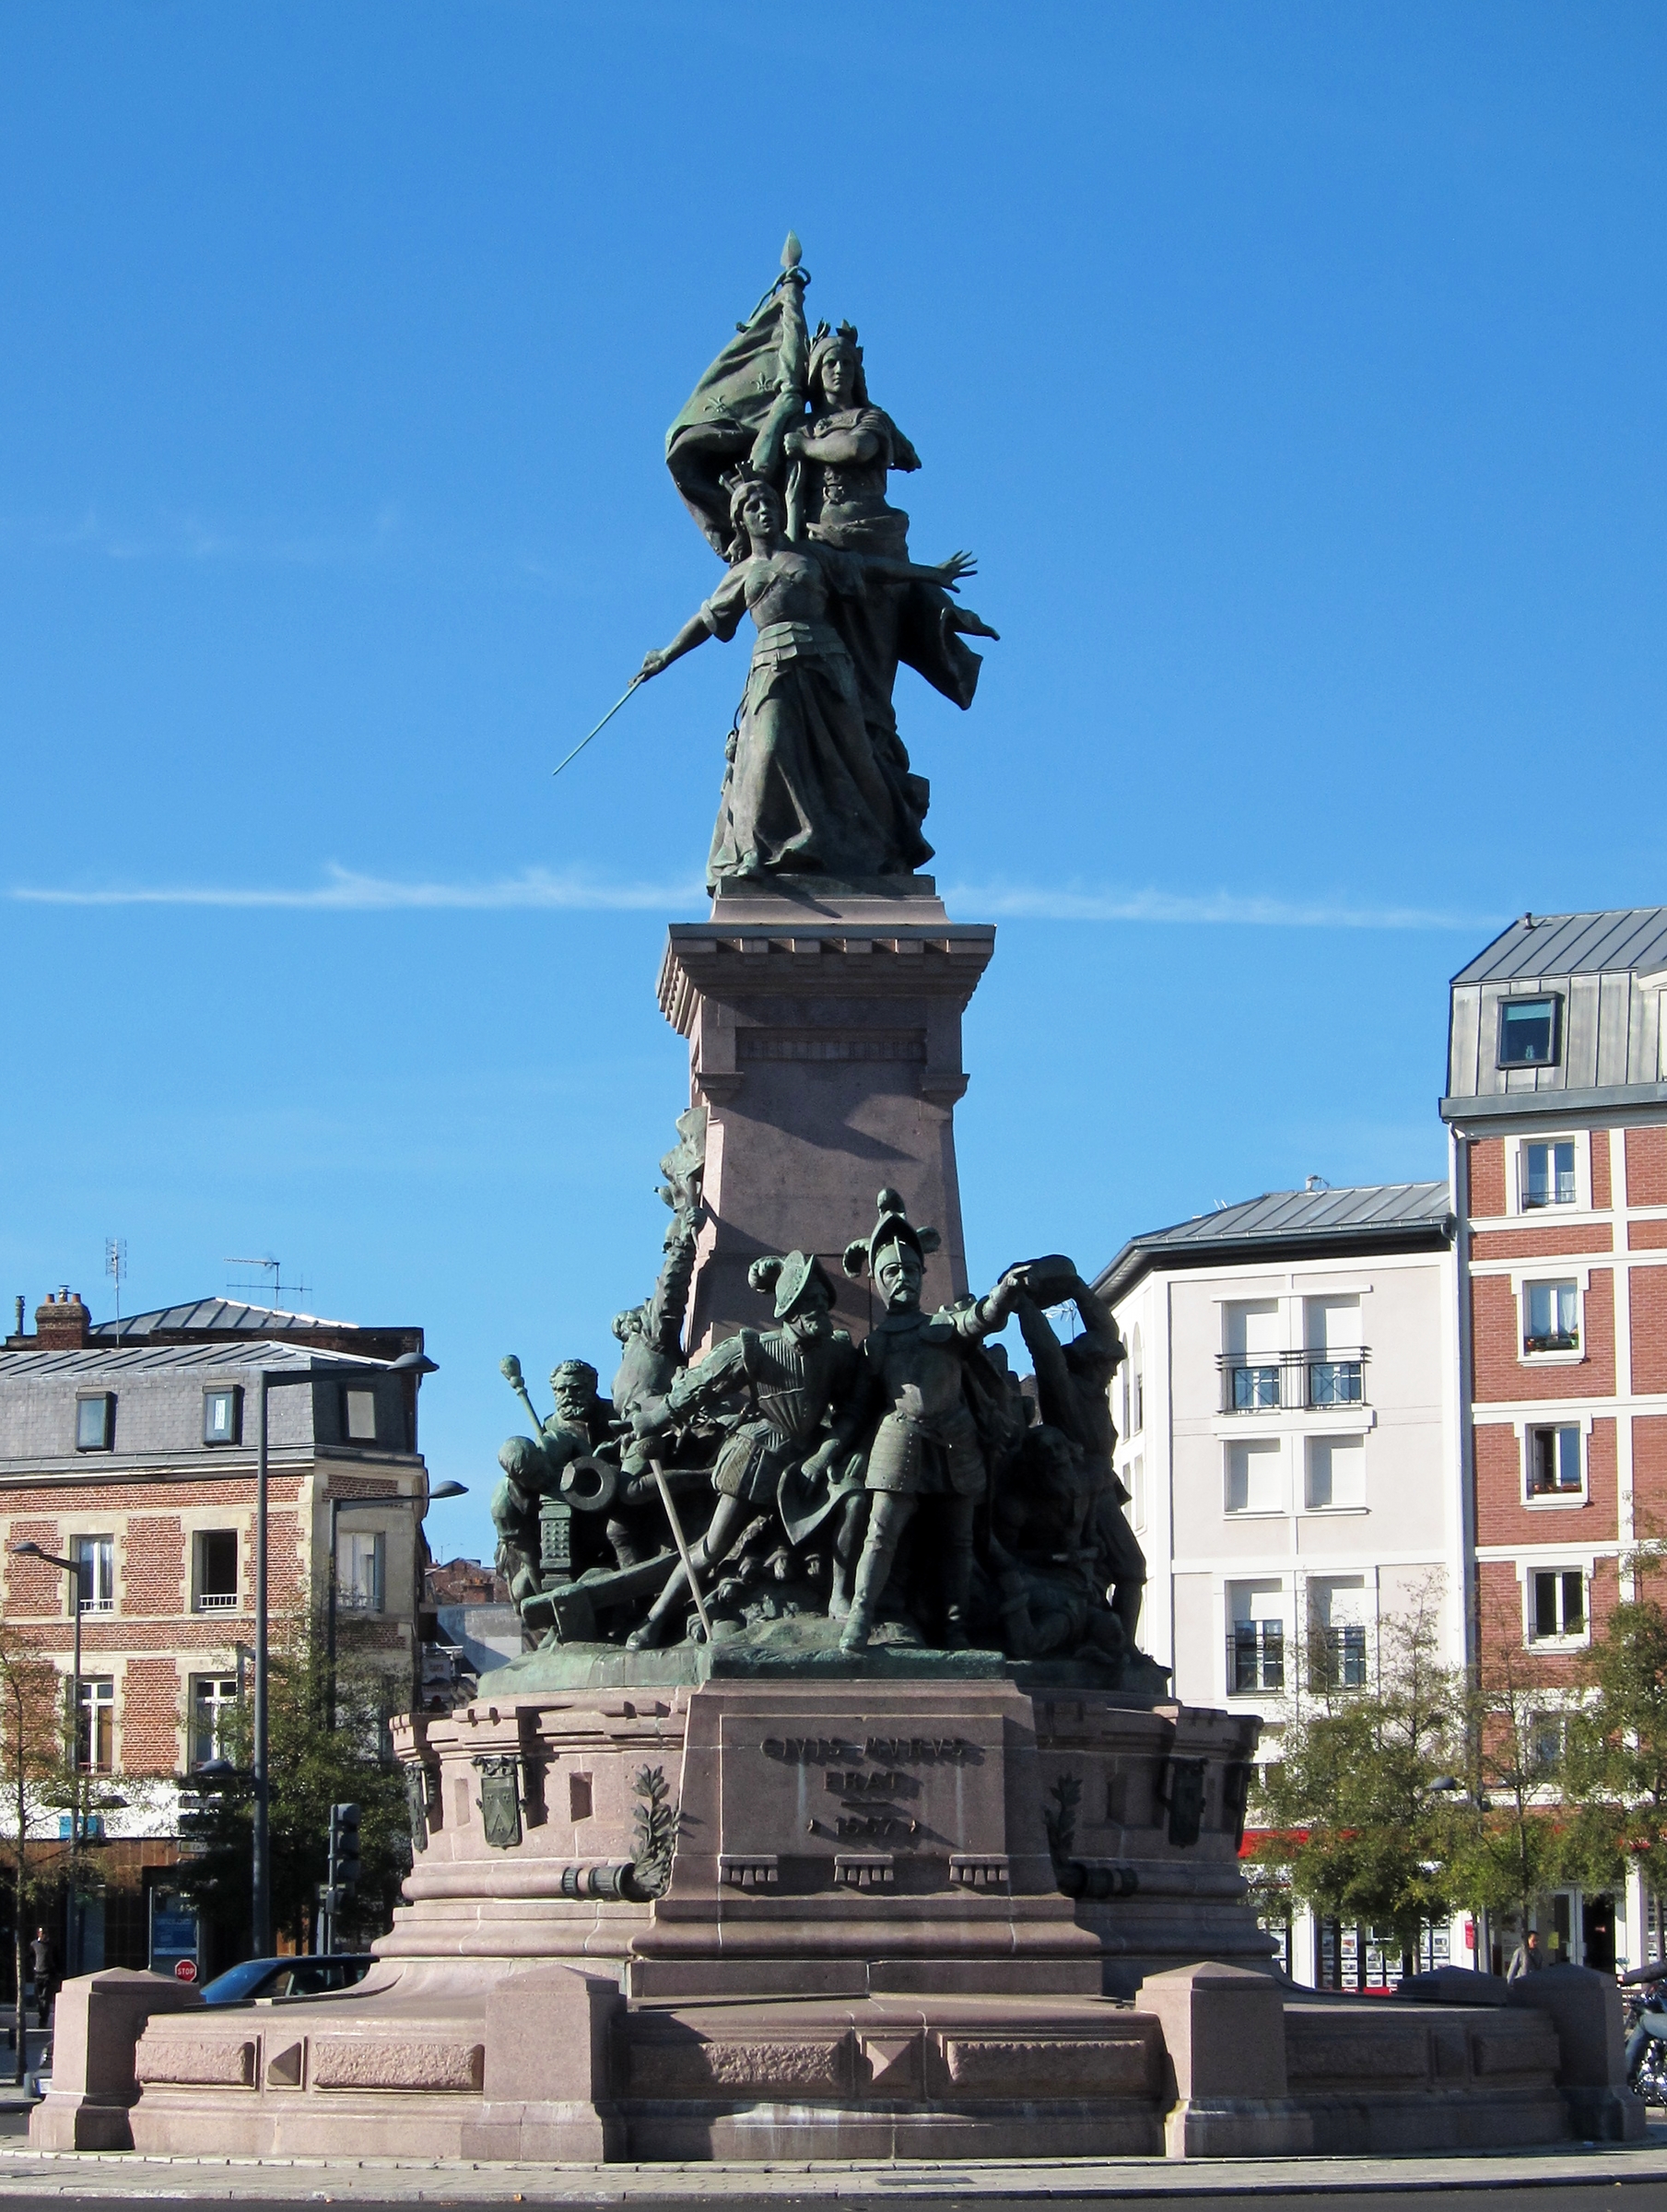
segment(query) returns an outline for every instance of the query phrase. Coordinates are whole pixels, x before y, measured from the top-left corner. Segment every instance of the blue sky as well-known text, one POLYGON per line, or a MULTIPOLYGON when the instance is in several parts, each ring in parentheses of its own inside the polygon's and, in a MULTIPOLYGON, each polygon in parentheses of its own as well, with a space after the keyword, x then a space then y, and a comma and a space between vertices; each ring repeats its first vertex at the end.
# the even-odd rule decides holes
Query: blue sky
POLYGON ((430 1523, 437 1550, 483 1551, 496 1442, 516 1421, 497 1359, 610 1354, 606 1318, 649 1287, 663 1217, 651 1192, 687 1078, 652 991, 665 922, 693 915, 742 648, 708 649, 639 697, 558 784, 548 771, 716 580, 661 464, 663 433, 698 371, 769 282, 790 222, 804 238, 811 313, 860 324, 874 389, 924 456, 906 488, 917 556, 978 549, 973 604, 1004 632, 965 717, 904 674, 898 701, 954 912, 1001 928, 966 1034, 972 1086, 957 1119, 973 1272, 1043 1248, 1101 1263, 1128 1234, 1270 1187, 1438 1175, 1446 977, 1515 912, 1661 900, 1666 16, 1649 6, 850 5, 843 11, 432 0, 313 5, 17 2, 0 18, 0 887, 6 1079, 0 1087, 0 1289, 36 1300, 67 1279, 109 1314, 104 1238, 128 1239, 130 1308, 223 1290, 230 1254, 276 1253, 325 1314, 423 1324, 440 1368, 423 1398, 430 1465, 472 1489, 430 1523))

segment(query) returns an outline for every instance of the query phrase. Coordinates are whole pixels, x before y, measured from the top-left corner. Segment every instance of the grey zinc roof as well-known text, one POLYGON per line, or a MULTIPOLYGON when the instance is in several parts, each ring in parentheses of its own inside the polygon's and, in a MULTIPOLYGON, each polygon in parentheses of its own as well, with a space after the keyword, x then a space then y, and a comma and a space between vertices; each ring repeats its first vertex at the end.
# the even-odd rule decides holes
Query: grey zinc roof
POLYGON ((1556 976, 1630 971, 1649 972, 1667 969, 1667 906, 1519 918, 1453 978, 1454 985, 1523 977, 1537 981, 1556 976))
POLYGON ((1269 1193, 1130 1240, 1094 1286, 1102 1295, 1120 1296, 1139 1275, 1165 1259, 1192 1265, 1240 1260, 1265 1247, 1391 1247, 1409 1241, 1438 1241, 1450 1233, 1452 1223, 1449 1186, 1445 1181, 1269 1193))
POLYGON ((196 1369, 241 1373, 255 1363, 271 1369, 311 1370, 327 1375, 335 1368, 386 1364, 358 1354, 340 1354, 328 1350, 254 1338, 252 1342, 117 1346, 111 1341, 79 1349, 0 1350, 0 1380, 56 1374, 110 1375, 196 1369))
POLYGON ((160 1333, 191 1330, 233 1332, 253 1335, 276 1336, 290 1331, 323 1326, 347 1328, 354 1324, 218 1299, 205 1299, 91 1325, 88 1335, 103 1340, 120 1339, 123 1343, 160 1333))

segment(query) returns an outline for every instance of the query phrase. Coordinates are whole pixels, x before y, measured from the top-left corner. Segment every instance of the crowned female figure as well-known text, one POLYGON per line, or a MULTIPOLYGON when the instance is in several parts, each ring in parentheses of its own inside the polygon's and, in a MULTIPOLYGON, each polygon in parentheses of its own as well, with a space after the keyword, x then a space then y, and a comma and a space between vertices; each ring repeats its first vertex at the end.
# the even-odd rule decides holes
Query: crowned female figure
POLYGON ((919 582, 945 594, 976 565, 963 553, 930 569, 879 552, 839 550, 816 540, 795 546, 786 538, 784 501, 770 484, 743 477, 731 488, 731 517, 745 545, 719 586, 667 648, 646 655, 640 673, 647 679, 714 636, 727 642, 748 613, 757 628, 748 679, 732 739, 708 869, 709 884, 776 873, 817 873, 842 879, 910 873, 931 854, 919 828, 925 803, 898 745, 894 756, 876 749, 849 645, 834 619, 834 607, 858 604, 875 587, 919 582))
MULTIPOLYGON (((886 412, 871 403, 857 329, 844 323, 836 331, 821 326, 809 350, 807 424, 786 433, 782 452, 800 472, 806 535, 813 542, 841 551, 873 553, 906 562, 909 516, 886 500, 888 471, 915 471, 921 465, 913 446, 886 412)), ((919 573, 836 606, 833 618, 851 652, 875 752, 909 781, 923 820, 929 794, 925 780, 911 777, 897 724, 892 697, 899 662, 909 664, 945 697, 966 709, 974 695, 981 662, 961 641, 965 634, 993 638, 999 633, 919 573)))

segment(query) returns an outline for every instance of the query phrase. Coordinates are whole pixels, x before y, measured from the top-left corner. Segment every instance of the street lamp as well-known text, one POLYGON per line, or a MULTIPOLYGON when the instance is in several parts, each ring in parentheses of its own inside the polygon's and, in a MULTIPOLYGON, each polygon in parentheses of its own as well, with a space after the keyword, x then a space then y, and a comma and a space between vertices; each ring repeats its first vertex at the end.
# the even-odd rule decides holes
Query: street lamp
POLYGON ((339 1512, 345 1507, 416 1507, 419 1512, 429 1502, 467 1495, 467 1487, 451 1479, 429 1488, 426 1493, 384 1492, 330 1498, 328 1597, 327 1602, 327 1628, 328 1725, 333 1732, 335 1723, 338 1591, 337 1535, 339 1512))
POLYGON ((342 1362, 324 1369, 256 1369, 258 1413, 256 1529, 256 1603, 253 1733, 252 1938, 254 1957, 270 1957, 273 1938, 270 1847, 270 1804, 268 1754, 268 1392, 275 1387, 313 1383, 320 1380, 398 1373, 426 1374, 437 1371, 436 1364, 414 1349, 385 1364, 342 1362))
MULTIPOLYGON (((70 1823, 71 1877, 66 1898, 65 1937, 65 1974, 78 1973, 80 1965, 80 1924, 76 1907, 76 1855, 80 1838, 79 1739, 82 1633, 81 1621, 86 1562, 52 1555, 31 1540, 10 1546, 12 1555, 39 1559, 65 1571, 73 1580, 74 1652, 72 1665, 72 1693, 66 1718, 65 1747, 70 1770, 72 1794, 70 1823)), ((22 1994, 19 1990, 18 2008, 19 2022, 22 2018, 22 1994)))

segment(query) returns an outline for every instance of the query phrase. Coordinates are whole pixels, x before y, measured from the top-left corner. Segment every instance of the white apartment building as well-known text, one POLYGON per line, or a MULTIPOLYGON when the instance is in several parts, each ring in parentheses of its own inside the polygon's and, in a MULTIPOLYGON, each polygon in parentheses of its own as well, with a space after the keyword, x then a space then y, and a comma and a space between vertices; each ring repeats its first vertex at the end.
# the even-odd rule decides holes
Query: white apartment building
MULTIPOLYGON (((1329 1670, 1338 1688, 1365 1683, 1379 1624, 1426 1586, 1438 1590, 1443 1659, 1463 1664, 1466 1571, 1460 1455, 1453 1215, 1445 1182, 1326 1190, 1314 1178, 1307 1190, 1269 1194, 1129 1241, 1095 1286, 1111 1306, 1128 1354, 1114 1385, 1119 1467, 1150 1571, 1141 1644, 1172 1671, 1176 1694, 1189 1703, 1259 1712, 1273 1753, 1302 1660, 1329 1670)), ((1356 1981, 1356 1932, 1299 1919, 1285 1932, 1289 1966, 1300 1982, 1356 1981)), ((1367 1936, 1366 1983, 1393 1978, 1400 1958, 1367 1936)))

